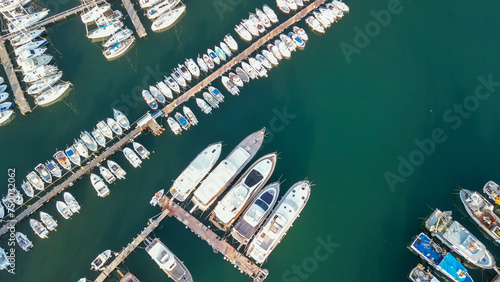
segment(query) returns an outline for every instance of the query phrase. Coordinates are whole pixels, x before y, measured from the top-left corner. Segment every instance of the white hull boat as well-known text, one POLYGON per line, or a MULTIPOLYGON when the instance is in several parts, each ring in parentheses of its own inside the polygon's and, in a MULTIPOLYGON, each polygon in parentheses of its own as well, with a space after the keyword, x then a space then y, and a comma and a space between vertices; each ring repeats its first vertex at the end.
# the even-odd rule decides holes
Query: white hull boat
POLYGON ((164 189, 159 190, 156 194, 155 192, 155 194, 152 198, 150 202, 150 203, 152 206, 156 206, 162 197, 164 193, 164 189))
POLYGON ((43 238, 48 238, 48 234, 49 232, 46 228, 45 226, 44 226, 38 221, 34 219, 30 219, 30 225, 33 230, 37 236, 38 235, 40 238, 45 239, 43 238))
POLYGON ((63 197, 65 202, 72 213, 78 213, 81 208, 81 207, 73 195, 68 192, 64 192, 63 197))
POLYGON ((92 151, 95 152, 98 150, 98 146, 94 139, 89 132, 85 131, 82 131, 80 135, 80 139, 84 142, 85 146, 92 151))
POLYGON ((111 139, 113 138, 113 133, 110 127, 103 121, 99 121, 96 126, 99 131, 101 131, 101 132, 106 138, 111 139))
POLYGON ((40 218, 42 222, 47 228, 50 231, 56 231, 56 229, 58 225, 56 220, 49 214, 45 212, 40 212, 40 218))
POLYGON ((126 172, 115 162, 111 160, 108 160, 107 163, 108 167, 115 176, 119 179, 125 179, 126 172))
POLYGON ((104 55, 106 59, 111 60, 115 59, 125 54, 130 48, 135 41, 135 37, 132 36, 124 40, 117 43, 106 50, 103 51, 103 55, 104 55))
POLYGON ((135 168, 139 167, 142 162, 142 161, 133 150, 127 147, 126 146, 123 150, 124 155, 126 158, 134 168, 135 168))
POLYGON ((81 162, 80 156, 77 154, 75 148, 72 146, 65 150, 65 153, 68 157, 71 162, 77 166, 80 166, 81 162))
POLYGON ((106 147, 106 140, 103 134, 97 129, 93 129, 91 133, 93 137, 99 146, 104 147, 106 147))
POLYGON ((54 160, 50 160, 45 163, 46 167, 52 175, 58 178, 59 178, 62 176, 62 172, 58 165, 57 164, 54 160))
POLYGON ((176 135, 180 134, 182 130, 181 126, 179 124, 174 118, 170 117, 168 117, 167 122, 172 132, 176 135))
POLYGON ((56 207, 58 211, 63 217, 63 218, 68 219, 73 215, 73 213, 65 203, 61 201, 57 201, 56 203, 56 207))
POLYGON ((74 140, 73 146, 75 149, 78 155, 79 155, 84 159, 88 157, 88 152, 87 148, 83 142, 84 141, 78 140, 74 140))
POLYGON ((211 106, 207 104, 204 100, 200 98, 196 98, 196 102, 201 111, 206 114, 210 114, 212 110, 211 106))
POLYGON ((173 25, 181 16, 185 11, 187 6, 183 5, 182 6, 175 8, 164 13, 154 21, 151 28, 153 32, 159 32, 165 30, 173 25))
POLYGON ((130 124, 129 121, 125 115, 120 111, 119 110, 113 109, 114 113, 114 118, 121 127, 126 130, 130 128, 130 124))
POLYGON ((43 106, 51 104, 55 102, 64 95, 71 85, 71 83, 67 82, 68 83, 63 83, 55 86, 45 91, 37 97, 35 99, 35 103, 41 106, 43 106))
POLYGON ((122 135, 123 133, 122 127, 112 118, 107 118, 106 122, 107 124, 116 135, 122 135))
POLYGON ((52 177, 49 171, 44 165, 40 163, 35 167, 35 171, 39 174, 42 180, 47 183, 52 183, 52 177))
POLYGON ((90 176, 91 181, 92 185, 96 191, 98 196, 101 197, 106 197, 108 194, 109 196, 110 191, 105 183, 102 179, 102 178, 95 174, 91 173, 90 176))
POLYGON ((150 152, 141 144, 137 142, 133 142, 133 144, 132 144, 135 151, 143 160, 149 158, 150 152))
POLYGON ((196 125, 198 124, 198 120, 194 114, 189 107, 185 106, 183 106, 183 112, 186 117, 188 120, 192 125, 196 125))
POLYGON ((44 188, 44 183, 36 173, 32 171, 32 172, 29 173, 26 178, 33 187, 38 190, 43 190, 44 188))
POLYGON ((103 166, 99 166, 99 170, 101 174, 104 179, 108 184, 112 184, 116 179, 116 178, 112 172, 107 168, 103 166))
POLYGON ((111 250, 107 250, 98 255, 94 261, 92 261, 91 266, 91 270, 100 271, 101 271, 104 269, 103 267, 108 259, 111 257, 111 250))

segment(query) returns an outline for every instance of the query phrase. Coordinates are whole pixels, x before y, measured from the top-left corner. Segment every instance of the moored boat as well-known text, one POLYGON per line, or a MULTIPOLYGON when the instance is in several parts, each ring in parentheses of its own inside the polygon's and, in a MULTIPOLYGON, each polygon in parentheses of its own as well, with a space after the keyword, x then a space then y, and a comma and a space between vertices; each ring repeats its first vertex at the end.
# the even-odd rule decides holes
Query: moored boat
POLYGON ((100 6, 97 5, 93 7, 86 12, 81 14, 81 18, 82 22, 86 24, 90 24, 97 20, 103 13, 111 9, 111 6, 108 4, 100 6))
POLYGON ((135 37, 134 36, 130 36, 130 37, 116 43, 107 49, 103 51, 103 53, 104 57, 108 60, 112 60, 117 58, 125 54, 131 47, 135 41, 135 37))
POLYGON ((268 59, 267 61, 267 57, 266 59, 262 54, 257 54, 255 58, 259 61, 262 66, 263 66, 268 70, 272 69, 272 65, 268 59))
POLYGON ((179 84, 171 77, 173 76, 166 76, 164 81, 171 90, 177 93, 180 93, 180 89, 179 84))
POLYGON ((52 177, 49 171, 44 165, 40 163, 35 167, 35 171, 39 174, 43 181, 47 183, 51 183, 52 181, 52 177))
POLYGON ((65 203, 61 201, 57 201, 56 203, 56 207, 58 211, 63 217, 63 218, 68 219, 73 215, 73 213, 65 203))
POLYGON ((51 231, 55 231, 58 225, 56 220, 49 214, 45 212, 41 211, 40 214, 40 218, 42 222, 47 228, 47 229, 51 231))
POLYGON ((230 34, 226 34, 224 38, 224 42, 228 45, 230 49, 234 52, 238 50, 238 45, 234 38, 230 34))
POLYGON ((175 281, 193 282, 192 277, 188 270, 182 262, 157 238, 156 238, 147 246, 145 250, 158 265, 161 269, 165 271, 169 277, 175 281))
POLYGON ((141 144, 137 142, 133 142, 133 147, 135 151, 141 158, 141 159, 145 159, 149 158, 150 152, 141 144))
POLYGON ((244 40, 248 42, 252 40, 252 36, 250 32, 244 27, 240 24, 237 24, 234 29, 240 37, 244 40))
POLYGON ((215 49, 215 52, 220 59, 221 61, 225 61, 227 59, 227 55, 225 53, 219 46, 215 46, 214 51, 215 49))
POLYGON ((81 207, 73 195, 68 192, 64 192, 63 196, 64 200, 68 207, 73 213, 78 213, 81 208, 81 207))
POLYGON ((188 82, 190 82, 192 80, 192 76, 190 72, 187 67, 183 64, 178 64, 178 68, 177 69, 185 80, 188 82))
POLYGON ((483 190, 483 191, 495 204, 500 205, 500 186, 496 183, 493 181, 489 181, 484 185, 483 190))
POLYGON ((243 69, 248 75, 251 79, 256 79, 258 76, 258 74, 256 70, 246 62, 244 60, 241 64, 241 65, 243 69))
POLYGON ((91 264, 91 270, 100 271, 104 270, 103 269, 103 267, 107 261, 111 256, 111 250, 106 250, 97 256, 96 259, 93 260, 91 264))
POLYGON ((54 160, 50 160, 45 163, 46 167, 52 175, 58 178, 62 176, 62 172, 58 165, 57 164, 54 160))
POLYGON ((89 132, 85 131, 82 131, 80 135, 80 140, 82 140, 87 148, 95 152, 98 150, 98 146, 96 142, 89 132))
POLYGON ((279 48, 272 44, 268 44, 267 47, 268 51, 272 52, 272 53, 276 59, 280 60, 284 58, 283 57, 280 51, 279 52, 279 48))
POLYGON ((302 49, 305 47, 305 42, 296 34, 292 32, 289 32, 288 35, 292 40, 296 47, 302 49))
POLYGON ((99 170, 101 174, 104 179, 108 184, 112 184, 116 179, 115 175, 107 168, 103 166, 99 166, 99 170))
POLYGON ((494 208, 492 204, 487 201, 484 197, 477 192, 473 192, 465 189, 462 189, 459 194, 462 202, 467 212, 471 217, 481 228, 485 232, 496 242, 500 244, 500 219, 498 215, 494 212, 494 208))
POLYGON ((277 23, 279 21, 277 16, 274 11, 268 5, 264 4, 263 7, 263 11, 272 23, 277 23))
POLYGON ((198 120, 194 114, 189 107, 185 106, 183 106, 183 112, 186 117, 192 125, 196 125, 198 124, 198 120))
POLYGON ((219 108, 219 103, 216 98, 215 98, 210 94, 208 92, 204 92, 203 95, 203 97, 208 104, 213 108, 219 108))
POLYGON ((173 25, 182 15, 185 11, 186 10, 186 6, 185 5, 181 5, 164 13, 154 21, 151 27, 151 28, 153 32, 160 32, 167 29, 173 25))
POLYGON ((93 129, 91 133, 93 137, 99 146, 104 147, 106 147, 106 140, 104 136, 100 130, 96 129, 93 129))
POLYGON ((127 147, 126 146, 123 150, 124 155, 131 165, 135 168, 139 167, 142 162, 142 161, 133 150, 127 147))
POLYGON ((211 49, 207 49, 207 54, 209 57, 215 64, 219 65, 221 62, 221 60, 219 56, 217 56, 216 52, 211 49))
POLYGON ((286 14, 290 13, 290 8, 285 1, 286 0, 276 0, 278 8, 284 13, 286 14))
POLYGON ((28 251, 33 247, 33 243, 30 241, 26 235, 20 232, 15 232, 15 236, 16 240, 17 243, 20 248, 27 252, 28 251))
POLYGON ((91 173, 90 175, 91 183, 94 188, 96 191, 98 196, 101 197, 106 197, 108 194, 109 196, 110 191, 105 183, 102 179, 102 178, 95 174, 91 173))
POLYGON ((206 54, 203 54, 203 58, 202 56, 204 62, 208 67, 210 69, 214 69, 215 65, 214 61, 206 54))
POLYGON ((191 125, 187 119, 179 112, 176 112, 174 116, 177 122, 179 123, 183 130, 185 130, 189 129, 191 125))
POLYGON ((335 1, 330 2, 334 5, 339 8, 342 12, 347 13, 349 12, 349 7, 344 3, 342 1, 334 0, 335 1))
POLYGON ((174 98, 173 95, 172 90, 166 85, 164 81, 159 81, 156 85, 156 87, 165 97, 169 99, 173 99, 174 98))
POLYGON ((257 8, 256 9, 256 15, 262 24, 267 28, 271 27, 271 22, 268 16, 261 10, 257 8))
POLYGON ((110 127, 105 122, 101 120, 96 125, 97 128, 106 138, 111 139, 113 138, 113 133, 110 127))
POLYGON ((222 102, 224 101, 224 97, 222 93, 216 88, 212 86, 209 86, 208 89, 209 93, 216 99, 218 100, 216 101, 222 102))
POLYGON ((156 194, 155 192, 155 194, 152 198, 150 202, 150 203, 152 206, 156 206, 157 205, 159 201, 162 197, 164 193, 164 189, 159 190, 156 194))
POLYGON ((88 157, 88 152, 87 148, 84 143, 83 141, 79 140, 74 140, 73 146, 76 151, 76 153, 84 159, 88 157))
POLYGON ((200 69, 204 71, 204 72, 208 72, 209 69, 207 64, 206 63, 203 58, 197 57, 197 63, 200 69))
POLYGON ((21 186, 21 187, 26 195, 31 198, 32 197, 34 196, 34 190, 31 184, 28 182, 24 180, 21 186))
POLYGON ((119 125, 124 129, 126 130, 130 128, 130 124, 128 119, 127 118, 121 111, 114 109, 113 108, 114 114, 114 118, 119 125))
POLYGON ((248 83, 250 81, 250 77, 248 75, 241 67, 237 67, 235 70, 236 74, 244 81, 242 82, 248 83))
POLYGON ((59 100, 70 88, 71 84, 72 83, 66 82, 51 87, 43 92, 37 97, 35 99, 35 103, 40 106, 44 106, 52 104, 59 100))
POLYGON ((7 110, 0 110, 0 125, 4 124, 5 123, 10 120, 13 116, 14 115, 14 111, 10 109, 5 109, 7 110))
POLYGON ((200 69, 196 63, 195 63, 193 59, 190 58, 185 60, 185 64, 189 70, 191 74, 195 77, 199 77, 200 75, 200 69))
POLYGON ((155 110, 158 109, 158 104, 156 100, 151 94, 148 90, 142 90, 142 96, 143 98, 151 109, 155 110))
POLYGON ((178 4, 180 0, 166 0, 158 4, 147 10, 146 14, 148 18, 148 19, 153 20, 159 17, 166 12, 174 7, 178 4))
POLYGON ((239 95, 239 91, 240 92, 238 88, 232 80, 231 80, 226 76, 222 75, 221 77, 221 81, 224 86, 227 90, 229 92, 233 95, 239 95))
POLYGON ((231 71, 228 75, 231 80, 232 80, 235 85, 239 87, 243 87, 244 85, 244 84, 242 80, 239 76, 232 72, 231 71))
POLYGON ((87 36, 90 39, 99 39, 108 37, 115 33, 119 30, 124 26, 123 22, 118 20, 119 21, 116 21, 110 22, 105 25, 99 26, 95 29, 89 32, 87 36))
POLYGON ((35 219, 30 219, 30 225, 33 230, 37 236, 38 235, 40 238, 45 239, 43 238, 48 238, 48 234, 49 232, 40 222, 35 219))
POLYGON ((212 110, 212 107, 204 100, 200 98, 196 98, 196 102, 201 111, 205 113, 206 114, 210 114, 212 110))
POLYGON ((126 172, 115 162, 111 160, 107 160, 107 163, 108 167, 115 176, 119 179, 125 179, 126 172))
POLYGON ((16 47, 27 43, 40 36, 45 32, 45 28, 41 27, 41 28, 25 32, 20 33, 9 40, 12 46, 16 47))
POLYGON ((2 270, 6 269, 11 266, 11 263, 4 249, 0 247, 0 270, 2 270))
POLYGON ((409 279, 414 282, 440 282, 432 273, 421 264, 419 264, 414 268, 413 268, 409 275, 409 279))
POLYGON ((309 26, 311 29, 317 32, 321 33, 325 33, 325 30, 321 23, 313 16, 308 16, 305 21, 309 26))
POLYGON ((72 146, 71 146, 64 151, 66 155, 72 163, 76 165, 76 166, 80 166, 81 162, 80 156, 77 154, 75 148, 72 146))
POLYGON ((288 48, 285 43, 279 40, 277 40, 276 39, 275 44, 278 48, 280 52, 283 56, 285 59, 289 59, 291 56, 291 52, 288 48))
POLYGON ((39 190, 43 190, 44 188, 44 183, 36 173, 32 171, 26 177, 29 182, 35 189, 39 190))
POLYGON ((107 124, 116 135, 122 135, 123 133, 122 127, 112 118, 107 118, 106 122, 107 124))
POLYGON ((102 47, 109 48, 115 45, 120 42, 124 41, 128 38, 132 36, 133 34, 132 30, 131 30, 127 28, 125 29, 119 30, 119 31, 111 35, 111 37, 101 45, 104 46, 102 47))
POLYGON ((172 132, 176 135, 180 134, 182 130, 181 126, 179 124, 174 118, 170 117, 168 117, 167 122, 172 132))
POLYGON ((279 65, 279 61, 273 54, 273 53, 267 50, 263 50, 262 53, 262 54, 272 65, 273 66, 277 66, 279 65))

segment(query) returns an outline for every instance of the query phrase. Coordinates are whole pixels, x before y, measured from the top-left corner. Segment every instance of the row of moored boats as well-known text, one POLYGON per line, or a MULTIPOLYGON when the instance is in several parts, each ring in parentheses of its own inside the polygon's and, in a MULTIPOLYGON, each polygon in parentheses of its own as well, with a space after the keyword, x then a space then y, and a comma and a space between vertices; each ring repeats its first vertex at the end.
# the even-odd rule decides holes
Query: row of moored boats
MULTIPOLYGON (((431 233, 431 237, 424 233, 419 234, 411 244, 410 249, 416 253, 440 275, 453 281, 473 281, 467 269, 452 253, 457 255, 465 260, 470 264, 483 269, 497 269, 495 259, 482 242, 461 224, 452 218, 452 211, 443 211, 436 209, 425 221, 425 227, 431 233)), ((489 239, 500 244, 500 217, 494 212, 495 208, 480 192, 461 189, 458 195, 465 209, 474 222, 479 226, 489 239)), ((433 275, 432 271, 420 264, 410 272, 410 280, 415 281, 430 281, 435 282, 440 280, 433 275)), ((500 201, 500 186, 492 181, 490 181, 483 186, 483 192, 498 205, 500 201)))
POLYGON ((13 108, 15 104, 11 101, 7 101, 11 95, 6 91, 8 87, 4 82, 5 82, 4 77, 0 77, 0 125, 3 125, 10 121, 14 116, 14 112, 13 108))

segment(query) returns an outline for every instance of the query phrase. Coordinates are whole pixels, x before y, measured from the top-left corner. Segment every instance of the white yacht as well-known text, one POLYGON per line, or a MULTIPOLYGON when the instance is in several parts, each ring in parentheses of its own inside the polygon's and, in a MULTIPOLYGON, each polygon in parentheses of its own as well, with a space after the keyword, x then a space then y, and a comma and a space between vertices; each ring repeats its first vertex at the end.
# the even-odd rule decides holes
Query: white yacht
POLYGON ((228 34, 224 36, 224 41, 234 53, 235 52, 238 50, 238 45, 235 39, 229 34, 228 34))
POLYGON ((28 28, 47 16, 50 10, 46 9, 37 12, 17 17, 12 18, 8 18, 9 23, 7 25, 9 32, 14 33, 28 28))
POLYGON ((112 184, 116 179, 116 178, 112 172, 107 168, 103 166, 99 166, 99 168, 100 172, 104 179, 108 184, 112 184))
POLYGON ((231 232, 232 236, 241 244, 246 245, 253 237, 253 236, 272 210, 278 198, 280 189, 280 182, 273 182, 262 189, 258 195, 254 197, 252 201, 236 222, 231 232))
POLYGON ((103 51, 103 55, 104 55, 106 59, 111 60, 115 59, 123 55, 128 50, 129 50, 132 45, 135 41, 135 38, 136 37, 132 36, 128 38, 115 44, 107 49, 103 51))
POLYGON ((21 68, 24 74, 25 73, 30 72, 34 70, 38 67, 43 65, 47 65, 53 58, 53 56, 49 55, 41 55, 37 56, 28 58, 23 58, 19 56, 16 60, 17 63, 21 68))
POLYGON ((162 197, 163 197, 164 193, 164 189, 159 190, 156 194, 155 192, 155 194, 152 198, 150 202, 150 203, 152 206, 156 206, 162 197))
POLYGON ((106 5, 100 6, 96 5, 90 9, 86 12, 81 14, 81 19, 84 24, 90 24, 94 22, 105 12, 111 9, 111 6, 108 4, 104 4, 106 5))
POLYGON ((81 208, 81 207, 73 195, 68 192, 64 192, 63 197, 65 202, 69 208, 73 213, 78 213, 81 208))
POLYGON ((122 135, 123 133, 122 127, 112 118, 107 118, 106 122, 107 124, 116 135, 122 135))
POLYGON ((58 225, 56 220, 49 214, 41 211, 40 214, 40 218, 42 222, 47 228, 50 231, 55 231, 58 225))
POLYGON ((84 159, 88 157, 88 152, 87 148, 84 143, 83 141, 79 140, 74 140, 73 146, 75 149, 78 155, 79 155, 84 159))
POLYGON ((63 217, 63 218, 68 219, 73 215, 73 213, 65 203, 61 201, 57 201, 56 203, 56 207, 58 211, 63 217))
POLYGON ((134 168, 135 168, 139 167, 142 162, 142 161, 133 150, 127 147, 126 146, 123 150, 124 155, 126 158, 134 168))
POLYGON ((306 181, 299 181, 292 186, 283 197, 254 238, 250 243, 246 253, 250 257, 254 259, 259 264, 263 263, 274 249, 281 241, 306 204, 309 198, 311 190, 310 182, 306 181))
POLYGON ((45 239, 43 238, 48 238, 48 234, 49 232, 40 222, 35 219, 30 219, 30 225, 33 230, 37 236, 38 235, 40 238, 45 239))
POLYGON ((181 5, 164 13, 155 20, 152 25, 151 28, 153 32, 159 32, 165 30, 174 24, 186 10, 186 6, 185 5, 181 5))
POLYGON ((110 191, 107 186, 102 179, 102 178, 95 174, 91 173, 90 176, 91 181, 92 185, 97 192, 97 195, 100 197, 106 197, 108 194, 109 196, 110 191))
POLYGON ((321 24, 324 28, 329 28, 331 25, 330 21, 328 20, 326 16, 318 11, 313 11, 313 15, 321 24))
POLYGON ((105 11, 100 17, 95 20, 95 24, 101 26, 101 25, 105 25, 106 23, 115 21, 120 20, 123 16, 122 12, 119 10, 114 10, 108 9, 110 10, 105 11))
POLYGON ((284 34, 280 34, 280 38, 283 43, 285 43, 286 47, 292 52, 296 51, 296 46, 291 38, 284 34))
POLYGON ((41 28, 25 32, 22 32, 10 39, 9 40, 12 46, 16 47, 19 46, 23 45, 31 41, 40 36, 45 32, 45 28, 41 28))
POLYGON ((122 128, 126 130, 130 128, 130 124, 128 119, 127 118, 121 111, 114 109, 113 108, 114 114, 114 118, 122 128))
POLYGON ((19 58, 23 59, 27 59, 37 57, 43 55, 47 49, 46 47, 41 47, 43 48, 39 48, 32 50, 26 50, 22 52, 19 54, 19 58))
POLYGON ((111 160, 107 160, 107 164, 109 169, 118 179, 125 179, 126 172, 115 162, 111 160))
POLYGON ((251 134, 238 144, 233 150, 201 183, 194 193, 192 201, 195 205, 192 210, 198 208, 204 211, 208 209, 216 199, 227 187, 255 155, 261 146, 264 140, 265 128, 262 129, 251 134))
POLYGON ((257 54, 255 58, 260 62, 262 66, 263 66, 268 70, 272 69, 272 65, 270 61, 264 56, 261 54, 257 54))
POLYGON ((83 141, 87 148, 95 152, 98 150, 98 146, 96 142, 89 132, 85 131, 82 131, 80 135, 80 140, 83 141))
POLYGON ((154 5, 162 1, 163 0, 139 0, 139 4, 141 8, 146 9, 153 6, 154 5))
POLYGON ((180 93, 180 88, 178 83, 170 76, 165 76, 165 80, 164 81, 168 86, 171 90, 177 93, 180 93))
POLYGON ((93 260, 91 264, 91 270, 100 271, 101 271, 104 269, 103 267, 106 262, 111 256, 111 250, 106 250, 97 256, 96 259, 93 260))
POLYGON ((63 73, 64 72, 60 71, 55 74, 47 76, 48 77, 43 77, 29 86, 27 90, 27 93, 31 95, 38 94, 50 87, 52 86, 61 79, 63 73))
POLYGON ((261 77, 267 77, 267 71, 258 60, 252 57, 250 57, 249 60, 249 62, 252 67, 252 68, 256 70, 260 78, 261 77))
POLYGON ((490 269, 494 267, 496 263, 495 260, 491 254, 481 242, 458 222, 453 220, 450 211, 443 212, 437 208, 425 222, 426 227, 434 237, 436 237, 443 243, 458 254, 465 258, 471 263, 481 268, 490 269))
POLYGON ((169 99, 173 99, 174 98, 173 95, 172 90, 166 85, 164 81, 159 81, 156 85, 156 86, 158 89, 165 97, 169 99))
POLYGON ((33 187, 38 190, 43 190, 44 188, 44 183, 36 173, 32 171, 32 172, 29 173, 26 178, 33 187))
POLYGON ((101 132, 101 131, 95 128, 91 133, 93 137, 99 146, 100 145, 102 147, 106 147, 106 140, 104 136, 101 132))
POLYGON ((147 246, 145 250, 151 257, 168 276, 175 281, 192 282, 193 280, 189 271, 179 259, 157 238, 156 238, 147 246))
POLYGON ((259 35, 259 30, 255 23, 247 19, 243 19, 241 23, 241 25, 249 31, 252 36, 258 37, 259 35))
POLYGON ((133 144, 132 144, 135 151, 143 160, 149 158, 150 152, 141 144, 137 142, 133 142, 133 144))
POLYGON ((36 81, 47 76, 55 74, 59 71, 57 66, 51 65, 41 65, 32 71, 25 73, 24 78, 23 76, 23 81, 27 83, 31 83, 36 81))
POLYGON ((101 132, 106 138, 111 139, 113 138, 113 133, 110 127, 103 121, 99 121, 96 126, 98 130, 102 131, 101 132))
POLYGON ((4 124, 5 123, 10 120, 14 113, 14 111, 10 109, 6 109, 8 110, 4 110, 0 111, 0 125, 4 124))
POLYGON ((166 12, 170 10, 181 1, 179 0, 166 0, 158 4, 147 10, 146 15, 148 19, 153 20, 159 17, 166 12))
POLYGON ((225 231, 230 227, 243 211, 254 196, 261 190, 273 173, 276 164, 277 156, 276 152, 264 156, 259 159, 242 175, 217 204, 210 216, 210 220, 218 229, 225 231))
POLYGON ((48 41, 46 39, 42 38, 40 39, 42 40, 31 41, 15 48, 14 52, 17 57, 20 53, 21 53, 26 50, 31 50, 35 49, 40 48, 48 44, 48 41))
POLYGON ((185 106, 183 106, 183 112, 186 117, 192 125, 196 125, 198 124, 198 120, 194 114, 189 107, 185 106))
POLYGON ((222 148, 221 142, 211 144, 197 155, 195 159, 183 170, 181 174, 177 177, 169 191, 173 198, 174 198, 181 202, 187 199, 194 189, 213 167, 219 158, 222 148))
POLYGON ((205 102, 204 100, 200 98, 196 98, 196 102, 198 106, 201 110, 203 112, 206 114, 210 114, 212 110, 212 107, 205 102))
POLYGON ((298 7, 296 2, 294 1, 296 0, 283 0, 285 1, 287 6, 292 10, 297 10, 298 7))
POLYGON ((172 117, 168 117, 167 122, 172 132, 176 135, 179 135, 177 134, 181 133, 182 129, 178 122, 173 118, 172 117))
POLYGON ((64 95, 71 85, 71 83, 67 82, 65 83, 59 84, 43 92, 37 97, 35 99, 36 104, 42 106, 48 105, 53 103, 55 102, 64 95))
POLYGON ((239 24, 237 25, 236 25, 234 29, 240 37, 244 40, 248 42, 252 40, 252 35, 243 25, 239 24))

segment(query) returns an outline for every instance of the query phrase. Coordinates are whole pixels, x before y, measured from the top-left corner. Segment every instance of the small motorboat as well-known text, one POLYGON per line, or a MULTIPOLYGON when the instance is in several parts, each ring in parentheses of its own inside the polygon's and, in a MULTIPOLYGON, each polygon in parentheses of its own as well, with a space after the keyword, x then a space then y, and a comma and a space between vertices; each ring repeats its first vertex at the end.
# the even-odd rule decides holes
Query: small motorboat
POLYGON ((185 80, 188 82, 190 82, 192 80, 192 76, 190 72, 187 67, 183 64, 178 64, 178 68, 177 69, 185 80))
POLYGON ((133 142, 133 147, 135 151, 141 158, 141 159, 145 159, 149 158, 150 152, 141 144, 137 142, 133 142))
POLYGON ((182 130, 181 126, 179 124, 174 118, 170 117, 168 117, 167 122, 172 132, 176 135, 180 134, 182 130))
POLYGON ((219 65, 221 62, 220 57, 211 49, 207 49, 207 54, 209 57, 215 64, 219 65))
POLYGON ((101 132, 101 131, 97 129, 93 129, 91 133, 98 145, 100 145, 102 147, 106 147, 106 140, 104 136, 101 132))
POLYGON ((151 109, 155 110, 158 109, 158 104, 156 100, 151 94, 148 90, 143 90, 142 92, 142 96, 143 98, 151 109))
POLYGON ((234 38, 229 34, 227 34, 224 38, 224 42, 228 45, 230 49, 234 52, 238 50, 238 45, 234 38))
POLYGON ((166 85, 164 81, 161 81, 156 84, 156 88, 167 98, 169 99, 173 99, 174 98, 173 95, 172 90, 166 85))
POLYGON ((73 146, 77 154, 83 158, 87 158, 88 156, 88 152, 87 148, 84 143, 83 141, 79 140, 74 140, 73 146))
POLYGON ((220 47, 226 56, 228 57, 232 56, 232 53, 230 47, 224 42, 220 42, 220 47))
POLYGON ((130 124, 128 119, 127 118, 121 111, 114 109, 113 108, 114 114, 114 118, 119 125, 124 129, 126 130, 130 128, 130 124))
POLYGON ((275 13, 268 5, 264 4, 263 7, 263 11, 272 23, 277 23, 279 20, 276 14, 275 13))
POLYGON ((49 214, 41 211, 40 214, 40 218, 42 222, 47 228, 50 231, 55 231, 58 225, 56 220, 49 214))
POLYGON ((223 95, 218 89, 212 86, 209 86, 208 89, 209 93, 219 102, 223 102, 225 97, 223 95))
POLYGON ((46 182, 47 183, 52 183, 52 177, 49 171, 44 165, 40 163, 35 167, 35 171, 41 176, 42 180, 46 182))
POLYGON ((201 111, 206 114, 210 114, 212 110, 211 106, 206 103, 205 100, 198 98, 196 98, 196 102, 201 111))
POLYGON ((102 271, 103 267, 108 259, 111 257, 111 250, 107 250, 98 255, 94 261, 92 261, 91 266, 91 270, 100 271, 102 271))
POLYGON ((156 206, 160 200, 163 196, 164 192, 164 189, 159 190, 156 194, 155 192, 155 194, 152 198, 150 202, 150 203, 152 206, 156 206))
POLYGON ((250 81, 250 77, 248 75, 241 67, 237 67, 235 71, 238 76, 244 81, 242 82, 248 83, 250 81))
POLYGON ((268 44, 267 47, 268 51, 272 52, 272 53, 276 59, 280 60, 284 58, 283 57, 278 47, 272 44, 268 44))
POLYGON ((64 192, 63 197, 65 202, 69 208, 73 213, 78 213, 81 208, 81 207, 73 195, 68 192, 64 192))
POLYGON ((30 219, 30 225, 33 230, 37 236, 38 235, 40 238, 45 239, 43 238, 48 238, 48 234, 49 232, 45 226, 41 224, 38 220, 34 219, 30 219))
POLYGON ((202 58, 198 57, 197 58, 197 63, 200 69, 204 71, 204 72, 208 72, 209 69, 208 66, 202 58))
POLYGON ((90 175, 91 183, 94 188, 97 192, 97 195, 100 197, 106 197, 108 194, 109 196, 110 191, 105 183, 102 178, 95 174, 91 173, 90 175))
POLYGON ((271 52, 267 50, 263 50, 262 53, 263 56, 274 66, 278 66, 279 64, 279 62, 277 58, 271 52))
POLYGON ((27 252, 28 251, 33 247, 33 243, 30 241, 26 235, 20 232, 16 232, 15 235, 18 246, 22 249, 27 252))
POLYGON ((21 187, 26 195, 31 198, 32 197, 34 196, 34 190, 32 186, 29 182, 23 180, 21 187))
POLYGON ((165 96, 163 94, 159 89, 154 86, 150 86, 149 89, 150 94, 160 103, 163 104, 165 104, 166 100, 165 96))
POLYGON ((103 121, 99 121, 96 126, 99 131, 101 131, 101 132, 106 138, 111 139, 113 138, 113 133, 111 129, 107 124, 107 123, 103 121))
POLYGON ((203 60, 208 67, 210 69, 214 69, 215 65, 213 60, 206 54, 203 54, 203 60))
POLYGON ((0 103, 6 101, 10 95, 9 93, 3 92, 1 93, 0 94, 0 103))
POLYGON ((103 166, 99 166, 99 170, 101 174, 104 179, 108 184, 112 184, 116 179, 116 178, 112 172, 107 168, 103 166))
POLYGON ((243 81, 242 80, 239 76, 232 72, 231 71, 228 75, 229 77, 233 82, 233 83, 239 87, 243 87, 244 85, 243 81))
POLYGON ((142 161, 133 150, 127 147, 126 146, 123 150, 124 155, 131 165, 135 168, 139 167, 142 162, 142 161))
POLYGON ((76 152, 75 148, 72 146, 71 146, 65 150, 65 153, 68 157, 71 162, 77 166, 79 166, 81 165, 81 161, 80 157, 76 152))
POLYGON ((196 125, 198 124, 198 120, 194 114, 189 107, 185 106, 183 106, 183 112, 184 114, 192 125, 196 125))
POLYGON ((92 151, 96 152, 98 150, 98 146, 96 142, 89 132, 85 131, 82 131, 80 135, 80 140, 84 142, 85 146, 92 151))
POLYGON ((62 151, 58 151, 53 155, 54 159, 58 161, 58 162, 63 168, 67 170, 71 170, 71 164, 68 158, 64 152, 62 151))
POLYGON ((260 62, 262 66, 263 66, 267 69, 269 70, 272 69, 272 65, 268 59, 267 61, 267 57, 266 59, 262 54, 257 54, 255 58, 260 62))
POLYGON ((220 60, 224 61, 227 59, 227 55, 224 52, 219 46, 215 46, 215 52, 220 59, 220 60))
POLYGON ((45 166, 49 171, 52 175, 58 178, 59 178, 62 176, 62 172, 58 165, 57 164, 54 160, 50 160, 45 163, 45 166))
POLYGON ((106 122, 107 124, 116 135, 122 135, 123 133, 122 127, 112 118, 107 118, 106 122))
POLYGON ((171 90, 177 93, 180 93, 180 88, 178 83, 170 76, 165 76, 165 80, 164 81, 171 90))
POLYGON ((293 32, 299 36, 303 41, 308 41, 309 38, 307 34, 304 29, 300 28, 296 26, 293 27, 293 32))
POLYGON ((26 177, 29 182, 35 189, 39 190, 43 190, 44 188, 44 184, 43 182, 37 174, 33 171, 26 176, 26 177))
POLYGON ((244 40, 248 42, 252 40, 252 34, 241 24, 237 24, 234 29, 240 37, 244 40))
POLYGON ((56 207, 58 211, 65 219, 69 219, 73 214, 73 213, 65 203, 61 201, 57 201, 56 203, 56 207))
POLYGON ((180 112, 176 112, 174 116, 175 118, 182 128, 182 129, 186 130, 190 128, 191 124, 189 122, 180 112))
POLYGON ((199 77, 200 73, 200 69, 196 63, 195 63, 193 59, 190 58, 185 60, 185 64, 190 72, 194 77, 199 77))
POLYGON ((115 162, 111 160, 107 160, 107 163, 108 167, 115 176, 119 179, 125 179, 126 172, 115 162))

